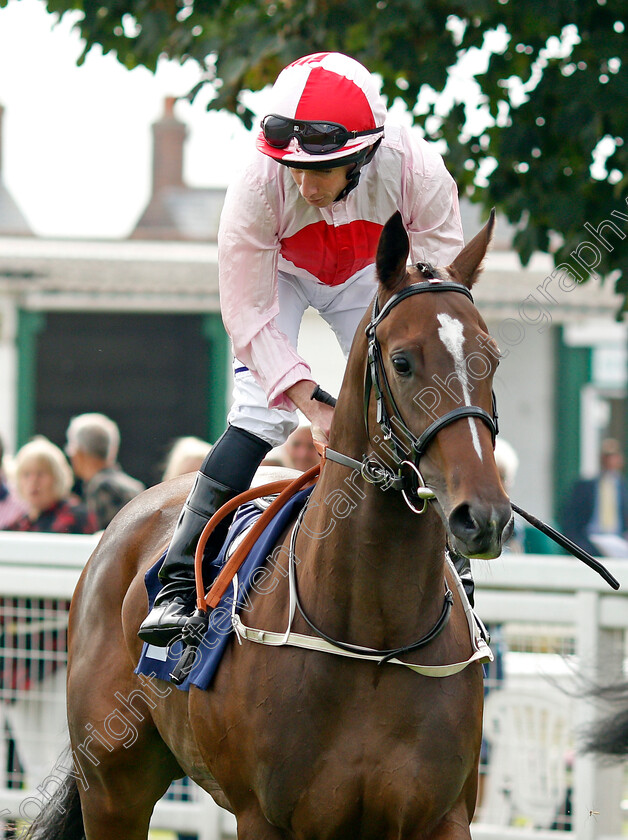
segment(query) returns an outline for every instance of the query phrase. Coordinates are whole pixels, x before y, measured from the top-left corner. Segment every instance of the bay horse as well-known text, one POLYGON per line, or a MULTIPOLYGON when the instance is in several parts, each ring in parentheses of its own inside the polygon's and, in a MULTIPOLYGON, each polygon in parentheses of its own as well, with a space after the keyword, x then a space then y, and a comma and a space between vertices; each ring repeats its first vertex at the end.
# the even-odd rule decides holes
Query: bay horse
MULTIPOLYGON (((173 779, 187 775, 236 816, 238 840, 468 840, 476 799, 483 705, 483 669, 470 632, 470 610, 448 560, 447 541, 466 556, 491 559, 499 555, 511 528, 512 513, 492 456, 496 423, 491 383, 499 354, 470 296, 492 234, 493 217, 448 268, 406 267, 410 244, 398 213, 383 228, 376 259, 378 285, 375 300, 356 333, 334 415, 328 453, 299 529, 284 533, 279 563, 287 565, 291 546, 298 559, 298 590, 305 615, 325 636, 348 646, 347 657, 286 645, 273 647, 231 639, 210 689, 182 692, 163 681, 143 682, 134 672, 142 647, 136 633, 148 607, 143 575, 165 549, 191 482, 189 476, 149 489, 125 507, 104 534, 77 584, 69 619, 68 718, 74 763, 65 782, 31 826, 29 837, 65 840, 146 840, 153 808, 173 779), (350 652, 375 651, 377 662, 350 652), (418 672, 390 660, 416 665, 418 672)), ((247 620, 257 628, 283 633, 291 606, 286 567, 271 594, 252 593, 247 620)), ((297 611, 292 630, 315 639, 316 633, 297 611)))

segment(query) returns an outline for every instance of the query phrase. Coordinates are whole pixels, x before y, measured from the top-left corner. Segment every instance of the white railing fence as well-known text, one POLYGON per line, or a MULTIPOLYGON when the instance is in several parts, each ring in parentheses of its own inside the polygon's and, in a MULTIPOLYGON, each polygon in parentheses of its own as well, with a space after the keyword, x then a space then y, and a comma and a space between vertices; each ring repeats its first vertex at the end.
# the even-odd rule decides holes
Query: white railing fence
MULTIPOLYGON (((474 562, 477 613, 491 626, 500 668, 492 666, 488 674, 482 776, 482 792, 472 833, 474 840, 576 837, 580 840, 606 840, 622 837, 624 782, 622 766, 609 767, 578 751, 579 733, 599 713, 579 687, 578 674, 605 684, 623 675, 628 621, 628 561, 609 560, 605 563, 622 585, 616 593, 594 572, 570 557, 531 555, 505 555, 494 562, 474 562)), ((64 690, 67 607, 80 572, 99 537, 0 533, 0 619, 2 624, 0 702, 4 735, 0 740, 0 819, 32 818, 32 800, 38 797, 37 787, 49 774, 67 741, 64 690), (31 812, 23 804, 31 799, 31 812)), ((221 840, 235 835, 234 819, 195 786, 176 784, 156 807, 151 827, 205 840, 221 840)))

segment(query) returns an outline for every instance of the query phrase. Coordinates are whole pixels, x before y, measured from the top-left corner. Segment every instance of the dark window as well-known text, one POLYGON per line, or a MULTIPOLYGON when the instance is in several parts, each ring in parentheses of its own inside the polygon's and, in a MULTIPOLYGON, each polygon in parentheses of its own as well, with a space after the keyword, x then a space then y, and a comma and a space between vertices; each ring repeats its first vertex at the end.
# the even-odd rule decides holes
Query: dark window
POLYGON ((159 480, 166 451, 175 437, 193 434, 206 439, 208 433, 207 402, 208 351, 202 330, 202 316, 184 315, 52 313, 47 312, 44 328, 38 336, 35 407, 35 432, 46 435, 62 447, 65 442, 65 431, 71 417, 80 413, 96 411, 108 415, 119 424, 121 435, 120 463, 125 471, 149 485, 159 480))

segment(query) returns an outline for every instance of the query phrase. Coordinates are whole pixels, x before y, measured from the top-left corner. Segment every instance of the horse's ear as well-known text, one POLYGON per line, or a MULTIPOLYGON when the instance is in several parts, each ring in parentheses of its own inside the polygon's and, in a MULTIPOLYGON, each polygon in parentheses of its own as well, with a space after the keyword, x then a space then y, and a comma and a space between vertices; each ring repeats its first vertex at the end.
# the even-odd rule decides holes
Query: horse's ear
POLYGON ((495 210, 493 207, 488 221, 484 227, 463 249, 451 265, 446 268, 453 280, 471 288, 478 278, 482 268, 482 263, 492 237, 495 221, 495 210))
POLYGON ((377 275, 381 284, 391 291, 395 289, 406 276, 407 261, 409 253, 409 239, 402 220, 401 214, 397 211, 387 222, 382 231, 379 241, 376 258, 377 275))

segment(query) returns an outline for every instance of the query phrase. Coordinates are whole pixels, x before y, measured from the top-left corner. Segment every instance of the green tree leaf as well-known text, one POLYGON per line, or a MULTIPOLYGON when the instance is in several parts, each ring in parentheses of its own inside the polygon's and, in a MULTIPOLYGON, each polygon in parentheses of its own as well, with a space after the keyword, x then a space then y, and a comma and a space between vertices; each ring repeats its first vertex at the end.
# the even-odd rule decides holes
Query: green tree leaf
MULTIPOLYGON (((382 90, 390 103, 401 98, 430 139, 445 141, 447 163, 461 190, 487 210, 495 205, 518 229, 514 244, 525 263, 535 250, 553 251, 557 264, 590 235, 584 224, 596 226, 609 219, 626 233, 628 221, 612 215, 614 209, 626 215, 628 90, 628 50, 624 23, 625 5, 619 0, 526 0, 525 4, 509 0, 215 0, 45 0, 49 11, 58 16, 72 13, 85 44, 83 58, 96 44, 130 68, 142 65, 154 71, 161 56, 180 61, 194 59, 200 67, 200 81, 190 93, 193 98, 206 84, 214 86, 209 108, 233 110, 249 128, 255 116, 243 104, 242 93, 272 83, 283 66, 301 55, 320 50, 340 50, 353 56, 382 77, 382 90), (491 54, 476 75, 484 111, 482 128, 474 124, 472 103, 465 102, 456 63, 480 48, 491 54), (443 91, 452 105, 443 111, 443 91)), ((614 273, 617 291, 628 292, 626 245, 616 235, 611 250, 602 248, 600 273, 614 273)))

